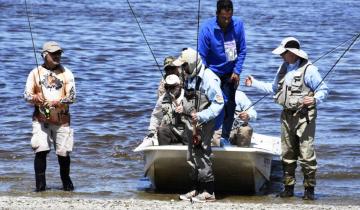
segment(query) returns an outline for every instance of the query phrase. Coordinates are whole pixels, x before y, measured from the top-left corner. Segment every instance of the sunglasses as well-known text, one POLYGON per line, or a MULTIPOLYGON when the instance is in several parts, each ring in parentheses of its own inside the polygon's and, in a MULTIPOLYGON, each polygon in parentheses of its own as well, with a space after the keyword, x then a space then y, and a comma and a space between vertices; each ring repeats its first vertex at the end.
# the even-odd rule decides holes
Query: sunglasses
POLYGON ((178 84, 172 85, 165 84, 164 86, 166 90, 170 90, 174 89, 179 86, 178 84))
POLYGON ((189 64, 186 62, 182 64, 181 67, 183 71, 187 74, 191 74, 189 64))

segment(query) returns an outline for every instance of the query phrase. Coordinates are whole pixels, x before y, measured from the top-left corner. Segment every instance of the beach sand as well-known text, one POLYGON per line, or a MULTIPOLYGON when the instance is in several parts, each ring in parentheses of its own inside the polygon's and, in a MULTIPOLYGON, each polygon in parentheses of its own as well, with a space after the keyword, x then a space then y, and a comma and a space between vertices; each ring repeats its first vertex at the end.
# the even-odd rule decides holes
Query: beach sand
POLYGON ((326 209, 330 210, 335 209, 341 209, 354 210, 360 209, 360 206, 356 205, 341 205, 307 204, 290 204, 252 203, 226 202, 218 201, 210 203, 197 203, 191 204, 190 202, 174 200, 167 201, 151 200, 125 199, 94 199, 72 198, 53 198, 45 197, 47 198, 31 197, 18 197, 4 196, 0 198, 0 209, 57 209, 85 209, 89 210, 98 209, 128 209, 155 210, 159 209, 163 210, 182 209, 198 209, 227 210, 232 209, 275 210, 295 209, 298 210, 315 210, 326 209))

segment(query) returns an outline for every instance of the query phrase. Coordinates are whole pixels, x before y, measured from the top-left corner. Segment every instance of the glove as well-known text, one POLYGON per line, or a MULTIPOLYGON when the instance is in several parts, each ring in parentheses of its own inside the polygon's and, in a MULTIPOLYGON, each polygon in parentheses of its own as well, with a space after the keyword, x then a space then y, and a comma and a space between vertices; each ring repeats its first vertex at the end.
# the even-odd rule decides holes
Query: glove
POLYGON ((146 137, 149 138, 153 138, 155 136, 155 132, 153 131, 149 131, 149 132, 146 137))

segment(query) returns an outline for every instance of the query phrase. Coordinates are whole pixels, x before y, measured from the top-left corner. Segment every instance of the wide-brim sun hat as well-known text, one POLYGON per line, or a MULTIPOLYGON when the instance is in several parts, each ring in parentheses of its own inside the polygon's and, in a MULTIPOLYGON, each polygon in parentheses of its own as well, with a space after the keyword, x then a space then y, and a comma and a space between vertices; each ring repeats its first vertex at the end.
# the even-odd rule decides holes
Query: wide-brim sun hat
POLYGON ((280 55, 283 53, 287 51, 289 51, 302 58, 308 60, 308 56, 306 52, 300 49, 300 43, 296 38, 292 37, 287 37, 283 39, 278 47, 271 52, 274 54, 280 55))

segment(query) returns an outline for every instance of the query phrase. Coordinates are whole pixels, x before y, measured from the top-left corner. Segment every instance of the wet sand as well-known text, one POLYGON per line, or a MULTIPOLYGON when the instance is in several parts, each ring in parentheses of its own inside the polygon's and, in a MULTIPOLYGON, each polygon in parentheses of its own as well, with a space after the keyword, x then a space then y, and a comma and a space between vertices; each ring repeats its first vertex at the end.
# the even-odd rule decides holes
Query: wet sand
POLYGON ((148 210, 159 209, 165 210, 180 209, 217 209, 221 210, 236 209, 252 209, 256 210, 260 209, 281 210, 289 209, 306 210, 310 209, 314 210, 327 209, 344 209, 351 210, 360 209, 360 205, 338 205, 316 204, 303 204, 286 204, 256 203, 223 202, 219 201, 211 203, 196 203, 192 204, 186 201, 171 200, 169 201, 149 200, 127 199, 114 199, 110 200, 106 199, 90 199, 68 198, 56 198, 22 197, 18 197, 4 196, 0 198, 0 208, 4 209, 80 209, 139 209, 143 210, 150 209, 148 210))

